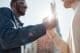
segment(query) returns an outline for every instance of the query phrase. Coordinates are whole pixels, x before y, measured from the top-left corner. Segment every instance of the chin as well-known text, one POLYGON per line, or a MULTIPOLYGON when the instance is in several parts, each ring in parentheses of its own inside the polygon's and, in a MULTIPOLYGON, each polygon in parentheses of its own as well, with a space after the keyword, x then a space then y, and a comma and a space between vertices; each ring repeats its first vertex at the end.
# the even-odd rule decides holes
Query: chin
POLYGON ((24 16, 25 14, 26 13, 21 13, 21 16, 24 16))
POLYGON ((64 5, 65 8, 70 8, 72 7, 68 5, 64 5))
POLYGON ((70 8, 72 7, 66 6, 64 7, 66 8, 70 8))
POLYGON ((22 14, 23 17, 25 14, 22 14))

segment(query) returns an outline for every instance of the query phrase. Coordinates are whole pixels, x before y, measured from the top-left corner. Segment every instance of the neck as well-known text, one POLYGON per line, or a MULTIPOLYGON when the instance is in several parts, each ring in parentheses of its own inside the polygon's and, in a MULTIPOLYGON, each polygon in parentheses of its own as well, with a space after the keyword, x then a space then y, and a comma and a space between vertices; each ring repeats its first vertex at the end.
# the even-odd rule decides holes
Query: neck
POLYGON ((72 8, 75 10, 80 3, 80 1, 77 1, 72 4, 72 8))
POLYGON ((11 8, 13 12, 16 16, 17 17, 19 18, 20 16, 18 12, 17 12, 15 8, 11 7, 13 8, 11 8))

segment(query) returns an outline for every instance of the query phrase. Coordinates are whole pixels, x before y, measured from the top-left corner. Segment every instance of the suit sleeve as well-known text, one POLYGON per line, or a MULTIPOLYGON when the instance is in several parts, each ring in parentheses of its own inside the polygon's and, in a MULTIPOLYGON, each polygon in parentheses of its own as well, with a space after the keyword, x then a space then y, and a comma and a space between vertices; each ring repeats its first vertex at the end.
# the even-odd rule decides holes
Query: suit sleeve
POLYGON ((21 28, 16 29, 12 27, 14 26, 13 25, 10 20, 8 20, 6 16, 1 16, 0 14, 0 18, 1 18, 3 19, 0 19, 1 20, 0 25, 0 49, 9 49, 17 47, 21 47, 19 46, 24 45, 34 41, 45 34, 46 32, 46 30, 43 24, 33 25, 35 26, 29 26, 21 28), (2 18, 2 17, 3 17, 4 18, 2 18))

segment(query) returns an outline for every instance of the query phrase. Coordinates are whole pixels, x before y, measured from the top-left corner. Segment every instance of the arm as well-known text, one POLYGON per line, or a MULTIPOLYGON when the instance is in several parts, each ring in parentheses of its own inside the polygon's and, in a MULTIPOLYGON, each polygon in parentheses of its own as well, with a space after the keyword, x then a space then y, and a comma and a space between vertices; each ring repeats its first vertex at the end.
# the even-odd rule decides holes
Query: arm
POLYGON ((22 28, 14 29, 13 26, 12 22, 8 19, 7 18, 9 17, 0 15, 0 43, 1 47, 0 48, 3 49, 10 49, 11 48, 20 47, 20 46, 34 41, 45 34, 46 32, 46 30, 43 24, 33 25, 35 26, 29 26, 22 28))
POLYGON ((62 40, 58 35, 59 34, 57 34, 53 31, 52 30, 48 30, 48 34, 50 39, 53 39, 53 42, 57 48, 59 48, 62 53, 69 53, 69 45, 62 40), (50 35, 51 35, 51 36, 50 37, 50 35))
POLYGON ((72 46, 75 48, 73 48, 75 52, 76 53, 80 52, 80 8, 79 8, 74 17, 72 24, 73 36, 74 45, 72 46))

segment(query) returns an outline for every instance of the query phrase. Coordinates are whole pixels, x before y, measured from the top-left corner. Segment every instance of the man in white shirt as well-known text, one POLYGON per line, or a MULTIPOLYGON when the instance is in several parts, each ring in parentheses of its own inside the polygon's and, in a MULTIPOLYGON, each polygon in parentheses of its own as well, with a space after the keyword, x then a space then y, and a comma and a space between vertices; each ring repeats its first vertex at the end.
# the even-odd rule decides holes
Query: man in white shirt
MULTIPOLYGON (((50 35, 53 35, 53 39, 54 37, 53 41, 56 46, 61 50, 61 53, 79 53, 80 51, 80 45, 79 47, 80 41, 80 37, 79 39, 80 35, 80 0, 63 0, 64 4, 64 7, 67 8, 73 8, 75 12, 74 17, 72 22, 71 29, 69 37, 68 41, 69 39, 68 43, 66 43, 58 36, 56 35, 59 35, 55 33, 55 35, 52 34, 54 33, 50 30, 48 31, 50 35)), ((48 37, 52 38, 52 36, 50 36, 48 37)))

